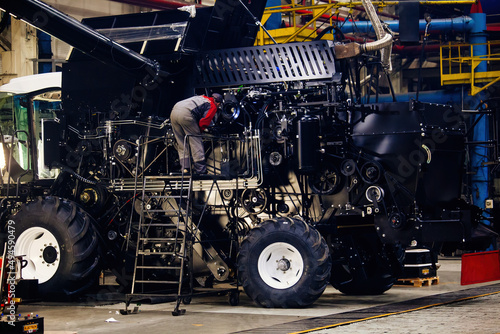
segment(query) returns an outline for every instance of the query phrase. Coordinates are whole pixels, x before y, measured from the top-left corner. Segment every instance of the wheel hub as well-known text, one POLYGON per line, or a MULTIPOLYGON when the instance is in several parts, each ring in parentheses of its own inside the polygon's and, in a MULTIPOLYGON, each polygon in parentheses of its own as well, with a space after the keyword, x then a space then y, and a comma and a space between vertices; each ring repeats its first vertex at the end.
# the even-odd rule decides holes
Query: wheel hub
POLYGON ((257 264, 259 275, 263 282, 269 286, 276 289, 287 289, 298 283, 303 274, 305 265, 304 264, 304 260, 299 250, 289 243, 283 242, 276 242, 268 245, 259 255, 257 264))
POLYGON ((43 251, 43 258, 46 263, 50 264, 54 263, 57 259, 58 252, 57 252, 56 248, 51 245, 48 245, 43 251))
POLYGON ((278 263, 278 270, 286 271, 290 269, 291 265, 290 261, 288 259, 284 258, 281 258, 283 259, 277 261, 278 263))

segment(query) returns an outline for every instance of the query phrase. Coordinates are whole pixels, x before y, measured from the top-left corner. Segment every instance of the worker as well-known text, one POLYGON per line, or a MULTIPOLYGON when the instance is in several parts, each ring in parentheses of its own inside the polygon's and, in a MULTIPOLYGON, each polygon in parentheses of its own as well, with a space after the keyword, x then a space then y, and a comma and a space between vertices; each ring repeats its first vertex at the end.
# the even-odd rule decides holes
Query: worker
POLYGON ((196 96, 177 102, 173 108, 170 117, 172 127, 178 146, 178 151, 181 167, 184 173, 190 173, 190 151, 193 161, 193 172, 197 174, 207 174, 204 146, 202 141, 201 134, 211 123, 219 107, 223 101, 222 94, 214 93, 210 98, 204 95, 196 96))

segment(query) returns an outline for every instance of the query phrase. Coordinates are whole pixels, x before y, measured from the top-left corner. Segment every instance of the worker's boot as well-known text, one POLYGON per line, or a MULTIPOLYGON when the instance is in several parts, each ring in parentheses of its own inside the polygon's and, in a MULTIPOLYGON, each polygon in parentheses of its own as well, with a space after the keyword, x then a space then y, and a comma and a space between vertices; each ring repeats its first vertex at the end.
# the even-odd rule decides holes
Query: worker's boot
POLYGON ((206 161, 204 160, 196 162, 193 163, 193 172, 196 174, 207 174, 207 172, 206 161))

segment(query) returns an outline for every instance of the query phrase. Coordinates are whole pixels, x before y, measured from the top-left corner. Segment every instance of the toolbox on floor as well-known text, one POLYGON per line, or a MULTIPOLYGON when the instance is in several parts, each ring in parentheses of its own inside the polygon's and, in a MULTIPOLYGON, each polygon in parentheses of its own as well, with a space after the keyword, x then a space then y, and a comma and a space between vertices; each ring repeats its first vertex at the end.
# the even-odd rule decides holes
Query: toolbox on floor
POLYGON ((405 257, 404 268, 402 278, 420 278, 435 277, 437 274, 436 266, 433 262, 432 256, 430 250, 426 249, 410 249, 405 251, 406 255, 405 257))
POLYGON ((25 334, 30 333, 43 334, 44 330, 44 326, 43 317, 16 317, 15 321, 10 321, 11 318, 8 316, 4 316, 0 322, 0 333, 5 334, 25 334))

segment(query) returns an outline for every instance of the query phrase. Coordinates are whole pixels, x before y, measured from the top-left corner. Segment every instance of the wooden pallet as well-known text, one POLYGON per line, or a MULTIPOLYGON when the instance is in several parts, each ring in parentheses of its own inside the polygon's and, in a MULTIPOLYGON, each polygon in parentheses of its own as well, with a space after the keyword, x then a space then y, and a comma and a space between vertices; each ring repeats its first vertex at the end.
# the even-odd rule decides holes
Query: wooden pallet
POLYGON ((435 276, 437 277, 419 278, 404 278, 398 279, 397 284, 404 285, 413 285, 414 287, 418 287, 435 285, 439 284, 439 277, 435 276))

